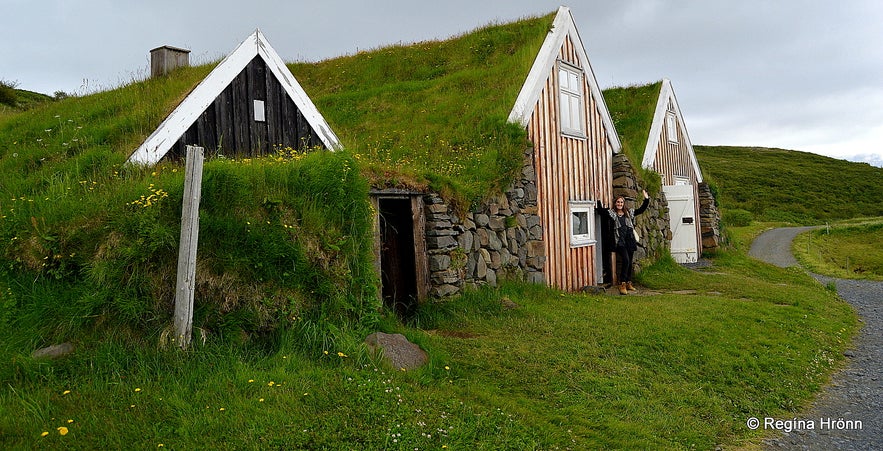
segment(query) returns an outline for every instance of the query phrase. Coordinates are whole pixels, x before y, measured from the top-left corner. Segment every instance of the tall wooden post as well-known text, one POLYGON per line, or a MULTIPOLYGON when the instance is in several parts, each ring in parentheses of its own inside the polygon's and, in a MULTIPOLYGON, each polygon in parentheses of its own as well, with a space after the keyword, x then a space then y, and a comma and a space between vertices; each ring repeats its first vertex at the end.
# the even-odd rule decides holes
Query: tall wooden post
POLYGON ((186 350, 191 343, 193 303, 195 287, 196 261, 199 223, 198 213, 201 193, 201 188, 204 156, 202 147, 186 146, 186 173, 185 177, 180 240, 176 287, 174 328, 176 340, 181 348, 186 350))

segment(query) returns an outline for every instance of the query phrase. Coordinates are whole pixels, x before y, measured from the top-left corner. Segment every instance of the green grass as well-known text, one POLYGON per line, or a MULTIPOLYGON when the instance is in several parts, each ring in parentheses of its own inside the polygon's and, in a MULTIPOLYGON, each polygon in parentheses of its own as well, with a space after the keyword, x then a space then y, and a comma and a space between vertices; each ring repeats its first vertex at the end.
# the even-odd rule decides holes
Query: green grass
POLYGON ((883 170, 864 163, 849 162, 809 153, 789 150, 752 147, 710 146, 696 146, 694 149, 705 177, 713 186, 718 203, 723 207, 725 217, 727 210, 743 210, 751 213, 754 220, 768 222, 782 221, 797 224, 814 225, 834 220, 883 215, 883 170))
POLYGON ((387 47, 315 63, 291 64, 291 70, 341 139, 365 167, 374 185, 430 187, 441 192, 454 203, 465 206, 505 189, 522 166, 522 155, 527 145, 525 130, 506 121, 529 70, 550 28, 553 15, 501 25, 492 25, 446 40, 387 47))
POLYGON ((794 241, 792 249, 797 259, 810 270, 817 273, 839 278, 858 279, 883 280, 883 254, 878 245, 883 239, 883 218, 872 218, 840 222, 828 227, 824 227, 801 234, 794 241))
POLYGON ((801 271, 762 264, 735 250, 722 253, 706 272, 686 271, 667 259, 644 271, 639 279, 653 294, 626 297, 565 294, 537 286, 516 284, 470 292, 450 302, 424 305, 411 327, 384 320, 386 331, 403 333, 430 353, 430 365, 407 373, 376 366, 358 343, 360 335, 322 348, 303 345, 310 328, 294 326, 280 330, 270 339, 231 346, 229 338, 210 336, 190 353, 156 350, 151 339, 132 335, 123 329, 101 329, 77 342, 79 349, 70 358, 40 363, 27 358, 34 340, 20 340, 16 327, 1 328, 5 365, 0 393, 0 442, 6 448, 36 447, 111 448, 126 446, 178 449, 201 447, 316 449, 706 449, 757 442, 759 435, 743 426, 749 416, 791 417, 804 406, 836 366, 857 324, 849 306, 801 271), (499 304, 504 296, 520 306, 510 311, 499 304), (56 428, 64 426, 70 433, 61 437, 56 428))

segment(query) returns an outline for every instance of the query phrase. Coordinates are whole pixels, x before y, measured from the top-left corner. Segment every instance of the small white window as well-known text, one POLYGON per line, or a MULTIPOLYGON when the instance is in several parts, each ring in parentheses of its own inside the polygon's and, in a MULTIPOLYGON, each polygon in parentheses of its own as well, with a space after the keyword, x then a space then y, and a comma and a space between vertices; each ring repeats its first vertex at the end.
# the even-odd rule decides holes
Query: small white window
POLYGON ((595 244, 595 216, 594 212, 595 206, 595 201, 570 201, 570 243, 571 247, 580 247, 595 244))
POLYGON ((265 122, 265 105, 264 101, 260 100, 253 100, 254 108, 254 120, 257 122, 265 122))
POLYGON ((673 113, 669 112, 666 116, 666 120, 668 139, 669 142, 676 143, 678 142, 677 123, 676 117, 673 113))
POLYGON ((561 131, 566 134, 576 135, 581 137, 585 136, 583 106, 583 75, 580 69, 561 62, 559 65, 559 87, 560 119, 561 131))

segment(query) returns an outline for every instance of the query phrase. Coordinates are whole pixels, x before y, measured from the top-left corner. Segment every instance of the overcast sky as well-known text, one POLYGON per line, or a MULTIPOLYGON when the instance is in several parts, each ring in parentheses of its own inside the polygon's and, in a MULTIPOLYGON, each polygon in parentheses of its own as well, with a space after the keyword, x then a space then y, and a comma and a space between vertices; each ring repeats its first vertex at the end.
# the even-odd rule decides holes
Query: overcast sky
MULTIPOLYGON (((876 165, 883 165, 883 2, 876 0, 724 0, 574 0, 569 4, 601 88, 671 78, 693 145, 743 145, 787 148, 854 160, 875 157, 876 165)), ((349 0, 286 0, 282 1, 180 0, 127 1, 123 0, 0 0, 4 17, 0 29, 0 79, 17 82, 20 88, 50 94, 60 90, 79 94, 109 89, 147 76, 150 49, 163 45, 189 48, 194 65, 222 58, 258 27, 285 61, 315 61, 392 44, 447 38, 485 25, 554 12, 561 2, 544 0, 384 0, 376 2, 349 0)))

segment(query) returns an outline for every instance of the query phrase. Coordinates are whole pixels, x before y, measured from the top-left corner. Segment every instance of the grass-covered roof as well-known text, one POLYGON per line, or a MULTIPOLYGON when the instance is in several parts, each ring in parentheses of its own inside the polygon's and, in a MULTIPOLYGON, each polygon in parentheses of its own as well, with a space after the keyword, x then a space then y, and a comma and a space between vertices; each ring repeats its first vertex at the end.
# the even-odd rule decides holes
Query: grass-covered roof
POLYGON ((662 84, 662 80, 651 84, 615 87, 604 90, 605 101, 612 117, 614 124, 622 142, 624 151, 631 161, 639 165, 643 158, 662 84))
POLYGON ((526 136, 520 127, 507 123, 508 115, 554 19, 554 14, 500 25, 492 25, 446 40, 387 47, 315 63, 299 63, 288 66, 348 149, 377 177, 376 183, 428 183, 437 189, 455 192, 462 200, 472 200, 503 189, 520 167, 526 136))

